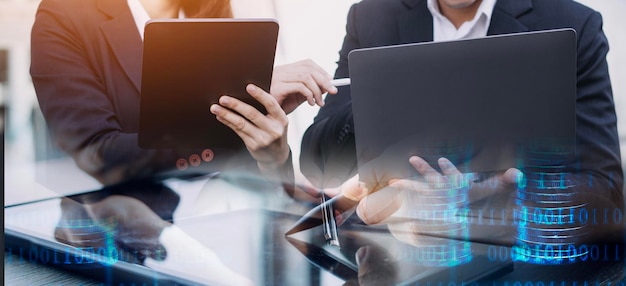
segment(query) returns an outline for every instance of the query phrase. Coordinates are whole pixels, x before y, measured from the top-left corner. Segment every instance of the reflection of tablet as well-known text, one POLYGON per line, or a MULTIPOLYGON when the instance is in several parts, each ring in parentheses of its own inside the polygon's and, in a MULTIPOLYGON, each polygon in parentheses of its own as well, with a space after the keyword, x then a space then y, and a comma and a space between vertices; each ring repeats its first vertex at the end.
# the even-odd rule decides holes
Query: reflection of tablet
MULTIPOLYGON (((58 198, 9 207, 5 207, 5 248, 21 257, 34 263, 48 264, 85 274, 109 284, 123 284, 196 285, 200 284, 221 285, 210 281, 232 281, 244 277, 259 285, 341 285, 344 281, 359 279, 359 267, 355 259, 360 249, 368 248, 368 263, 383 276, 376 278, 378 282, 410 283, 431 281, 444 282, 464 281, 469 282, 498 277, 511 271, 512 261, 490 261, 478 253, 471 262, 455 267, 433 267, 421 262, 419 252, 412 246, 403 244, 386 232, 364 228, 341 228, 342 249, 325 246, 320 228, 314 228, 285 238, 284 233, 300 216, 260 209, 248 209, 218 214, 206 215, 191 213, 185 201, 193 199, 188 189, 176 191, 159 184, 135 185, 115 187, 62 199, 58 198), (163 233, 152 233, 146 229, 162 220, 173 221, 180 233, 168 241, 163 233), (111 209, 120 212, 87 212, 83 204, 98 204, 112 198, 111 209), (149 206, 151 215, 129 202, 138 202, 149 206), (125 221, 117 216, 131 214, 125 221), (103 214, 95 221, 94 216, 98 213, 103 214)), ((487 245, 471 243, 474 251, 485 253, 487 245)))
POLYGON ((265 109, 244 90, 248 83, 253 83, 269 92, 274 61, 278 30, 277 21, 269 19, 168 19, 149 21, 145 27, 142 74, 139 137, 139 145, 145 148, 238 148, 244 145, 236 134, 215 119, 214 115, 209 112, 210 105, 216 102, 221 95, 230 95, 249 103, 261 111, 265 109))

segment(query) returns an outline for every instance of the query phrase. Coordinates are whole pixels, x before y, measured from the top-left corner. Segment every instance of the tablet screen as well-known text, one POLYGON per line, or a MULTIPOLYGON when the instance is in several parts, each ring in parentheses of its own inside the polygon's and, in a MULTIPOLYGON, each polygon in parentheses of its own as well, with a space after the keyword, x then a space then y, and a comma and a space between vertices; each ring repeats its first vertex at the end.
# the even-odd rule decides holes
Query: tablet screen
POLYGON ((145 148, 229 148, 238 149, 243 147, 242 140, 231 130, 216 120, 209 110, 211 104, 217 103, 220 96, 227 95, 237 98, 264 112, 264 107, 245 92, 246 85, 252 83, 269 92, 271 81, 279 26, 275 20, 257 19, 168 19, 166 20, 152 20, 146 24, 144 38, 140 111, 139 144, 145 148))

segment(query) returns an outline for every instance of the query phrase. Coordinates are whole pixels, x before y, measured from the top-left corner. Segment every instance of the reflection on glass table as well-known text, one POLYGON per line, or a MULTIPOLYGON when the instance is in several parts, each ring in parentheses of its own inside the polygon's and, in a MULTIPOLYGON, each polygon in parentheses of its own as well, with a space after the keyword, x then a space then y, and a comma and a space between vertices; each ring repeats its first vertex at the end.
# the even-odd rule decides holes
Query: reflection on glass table
MULTIPOLYGON (((605 269, 613 270, 623 262, 572 264, 566 269, 547 268, 514 259, 512 245, 498 245, 413 232, 399 224, 391 228, 364 225, 354 216, 338 227, 340 247, 326 244, 322 227, 314 227, 285 237, 285 232, 320 200, 314 198, 309 201, 295 200, 272 184, 254 177, 236 176, 220 178, 155 182, 147 181, 114 186, 83 194, 51 199, 5 208, 5 223, 6 249, 34 262, 50 264, 93 277, 110 284, 132 283, 239 285, 375 285, 432 283, 481 284, 493 281, 511 281, 543 269, 549 270, 552 278, 560 281, 585 279, 570 273, 572 269, 583 267, 599 272, 605 269)), ((460 226, 473 230, 469 225, 474 219, 466 217, 461 222, 449 223, 445 227, 460 226)), ((613 244, 611 254, 622 253, 624 248, 615 249, 613 244)), ((610 277, 620 277, 619 271, 610 277)))

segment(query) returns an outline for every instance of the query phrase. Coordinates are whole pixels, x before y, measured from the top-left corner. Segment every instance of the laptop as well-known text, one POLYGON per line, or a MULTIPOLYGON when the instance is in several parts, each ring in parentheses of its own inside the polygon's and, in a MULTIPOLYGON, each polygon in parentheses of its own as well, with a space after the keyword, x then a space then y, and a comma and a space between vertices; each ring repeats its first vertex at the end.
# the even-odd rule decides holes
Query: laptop
POLYGON ((349 64, 357 157, 360 177, 364 182, 374 183, 392 178, 405 178, 418 175, 408 162, 410 155, 421 156, 438 170, 437 159, 444 156, 449 159, 463 172, 487 173, 524 165, 528 156, 549 154, 548 164, 559 164, 572 158, 575 146, 576 35, 573 29, 553 30, 484 37, 476 39, 398 45, 354 50, 349 55, 349 64))
POLYGON ((244 149, 243 142, 232 130, 219 122, 209 110, 211 105, 218 102, 220 96, 227 95, 237 98, 265 112, 265 108, 249 95, 244 88, 250 82, 269 92, 270 87, 279 27, 275 19, 161 19, 148 21, 145 28, 144 40, 140 106, 139 145, 144 148, 213 148, 244 149))

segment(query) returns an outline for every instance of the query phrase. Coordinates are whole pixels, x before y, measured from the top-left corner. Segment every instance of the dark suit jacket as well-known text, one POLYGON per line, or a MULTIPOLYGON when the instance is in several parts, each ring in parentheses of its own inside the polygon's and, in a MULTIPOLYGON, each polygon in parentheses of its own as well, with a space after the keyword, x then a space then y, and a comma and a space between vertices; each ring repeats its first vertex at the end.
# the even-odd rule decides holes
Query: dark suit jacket
MULTIPOLYGON (((138 147, 137 135, 139 123, 139 111, 142 56, 142 42, 126 0, 44 0, 40 4, 32 31, 31 74, 41 108, 55 143, 74 158, 78 166, 105 184, 114 183, 132 178, 140 177, 175 168, 177 159, 196 154, 200 155, 202 150, 145 150, 138 147)), ((233 159, 234 154, 214 149, 214 159, 197 167, 190 166, 185 172, 205 172, 223 169, 228 163, 253 160, 249 154, 243 154, 237 159, 233 159)))
MULTIPOLYGON (((577 112, 577 166, 572 166, 578 174, 584 171, 583 184, 594 184, 594 192, 619 203, 623 198, 620 190, 623 183, 616 123, 616 117, 606 59, 608 44, 602 29, 602 20, 600 14, 571 0, 497 0, 487 35, 492 35, 562 28, 572 28, 576 30, 578 38, 576 114, 577 112)), ((352 6, 348 15, 345 36, 335 76, 339 78, 348 77, 348 54, 352 49, 429 41, 433 40, 432 16, 427 8, 426 0, 365 0, 352 6)), ((326 105, 321 108, 313 123, 306 132, 303 139, 301 158, 301 170, 312 182, 329 181, 333 178, 344 180, 356 173, 356 158, 349 87, 343 87, 338 94, 326 97, 326 105)))

